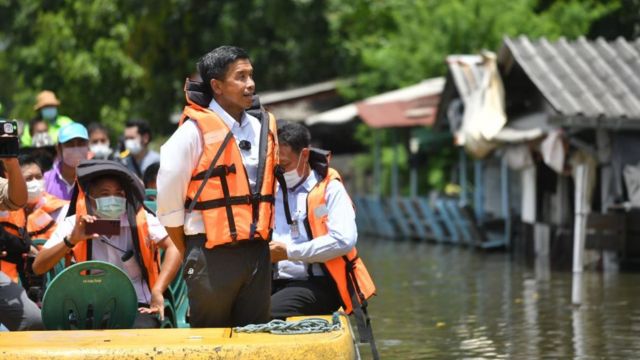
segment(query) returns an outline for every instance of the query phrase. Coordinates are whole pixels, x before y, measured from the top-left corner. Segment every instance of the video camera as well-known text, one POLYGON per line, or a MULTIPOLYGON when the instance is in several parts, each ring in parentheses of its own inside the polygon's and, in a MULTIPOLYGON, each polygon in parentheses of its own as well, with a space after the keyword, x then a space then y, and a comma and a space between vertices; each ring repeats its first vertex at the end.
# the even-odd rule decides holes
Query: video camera
POLYGON ((12 121, 0 120, 0 158, 10 158, 17 157, 19 152, 18 127, 16 121, 12 121))

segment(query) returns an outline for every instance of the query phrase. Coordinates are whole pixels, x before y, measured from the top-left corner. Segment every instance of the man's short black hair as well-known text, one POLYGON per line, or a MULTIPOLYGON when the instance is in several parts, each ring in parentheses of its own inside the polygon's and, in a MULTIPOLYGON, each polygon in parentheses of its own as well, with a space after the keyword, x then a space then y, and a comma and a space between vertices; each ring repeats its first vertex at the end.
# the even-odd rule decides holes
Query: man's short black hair
POLYGON ((305 148, 310 147, 311 137, 309 130, 303 125, 296 122, 280 122, 278 128, 278 140, 280 144, 284 144, 290 146, 293 151, 298 154, 305 148))
POLYGON ((34 164, 38 166, 42 171, 42 166, 39 160, 34 156, 30 154, 22 154, 18 156, 18 161, 20 166, 24 166, 34 164))
POLYGON ((145 188, 148 188, 151 183, 156 181, 159 170, 160 164, 159 162, 155 162, 148 166, 144 172, 143 177, 143 181, 145 188))
POLYGON ((241 48, 233 46, 224 45, 213 50, 201 57, 197 64, 198 71, 202 79, 205 84, 210 84, 212 79, 223 80, 230 64, 238 60, 243 59, 250 60, 247 52, 241 48))
POLYGON ((107 134, 107 137, 109 137, 109 132, 107 128, 103 125, 102 124, 97 122, 92 122, 88 127, 88 133, 90 137, 91 135, 91 134, 97 131, 99 131, 103 132, 107 134))
POLYGON ((129 128, 130 127, 137 127, 137 130, 141 137, 145 134, 148 134, 149 143, 152 139, 152 135, 151 132, 150 127, 147 121, 143 119, 133 119, 128 121, 127 120, 125 127, 129 128))

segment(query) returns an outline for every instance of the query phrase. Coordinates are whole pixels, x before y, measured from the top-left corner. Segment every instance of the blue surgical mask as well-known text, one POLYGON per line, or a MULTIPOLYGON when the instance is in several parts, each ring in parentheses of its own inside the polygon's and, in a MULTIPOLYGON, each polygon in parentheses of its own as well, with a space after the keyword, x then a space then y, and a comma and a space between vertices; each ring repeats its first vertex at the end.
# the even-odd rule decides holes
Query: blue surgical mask
POLYGON ((43 107, 41 110, 41 114, 44 120, 52 121, 55 120, 58 114, 58 112, 57 107, 51 106, 46 106, 48 107, 43 107))
POLYGON ((106 196, 104 197, 95 198, 96 204, 96 216, 102 219, 117 220, 125 212, 126 208, 126 199, 122 197, 118 196, 106 196))

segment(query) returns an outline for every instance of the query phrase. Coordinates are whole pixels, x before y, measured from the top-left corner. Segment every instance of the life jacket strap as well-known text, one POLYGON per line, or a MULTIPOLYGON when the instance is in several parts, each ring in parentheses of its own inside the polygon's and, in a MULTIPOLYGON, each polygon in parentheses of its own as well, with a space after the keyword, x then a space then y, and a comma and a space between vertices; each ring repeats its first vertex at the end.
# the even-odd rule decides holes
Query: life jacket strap
POLYGON ((346 263, 347 287, 351 300, 352 306, 352 310, 355 316, 361 343, 369 343, 371 350, 373 360, 379 360, 379 355, 373 333, 371 322, 367 310, 368 302, 367 304, 366 298, 361 304, 360 299, 364 299, 364 296, 360 290, 355 276, 353 264, 357 258, 357 255, 353 260, 349 260, 346 256, 342 256, 346 263))
POLYGON ((280 186, 282 192, 283 200, 283 204, 285 215, 286 220, 288 225, 290 225, 293 223, 290 210, 288 199, 288 189, 286 185, 286 182, 284 178, 284 169, 281 165, 276 165, 274 173, 276 180, 280 186))
POLYGON ((56 224, 55 220, 52 219, 46 226, 38 230, 31 232, 28 233, 30 237, 35 237, 39 235, 44 234, 52 228, 56 224))
POLYGON ((0 222, 0 226, 11 228, 11 229, 16 231, 19 232, 21 228, 18 226, 10 222, 0 222))
POLYGON ((225 206, 230 235, 232 240, 232 242, 236 242, 238 237, 237 230, 235 223, 235 220, 232 209, 232 205, 230 204, 229 199, 231 198, 226 175, 220 177, 221 185, 225 202, 224 206, 225 206))
MULTIPOLYGON (((202 180, 201 184, 195 194, 194 198, 197 202, 209 178, 214 170, 219 159, 220 158, 233 135, 230 130, 226 135, 219 148, 202 180)), ((190 207, 186 208, 189 213, 193 211, 195 204, 195 202, 192 202, 190 207)), ((223 175, 222 179, 226 178, 223 175)))
MULTIPOLYGON (((220 207, 224 207, 228 205, 232 206, 239 205, 248 205, 252 204, 256 202, 261 202, 274 203, 274 196, 272 195, 253 194, 253 195, 236 196, 232 196, 228 198, 222 198, 197 202, 193 207, 194 210, 199 210, 199 211, 212 209, 220 207)), ((187 198, 185 202, 185 208, 189 208, 192 204, 194 200, 187 198)))
MULTIPOLYGON (((236 172, 236 167, 235 163, 230 165, 220 165, 215 167, 210 173, 209 177, 218 177, 227 176, 232 173, 235 174, 236 172)), ((205 178, 207 171, 203 171, 198 173, 191 178, 192 181, 201 180, 205 178)))

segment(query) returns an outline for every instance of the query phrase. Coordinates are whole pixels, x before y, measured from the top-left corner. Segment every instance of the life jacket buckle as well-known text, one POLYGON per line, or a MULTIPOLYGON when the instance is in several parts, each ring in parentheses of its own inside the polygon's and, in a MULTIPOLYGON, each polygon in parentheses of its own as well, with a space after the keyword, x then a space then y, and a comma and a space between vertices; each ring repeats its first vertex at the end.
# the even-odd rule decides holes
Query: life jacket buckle
POLYGON ((230 164, 232 165, 224 165, 225 173, 225 175, 229 175, 231 173, 235 174, 236 172, 236 165, 234 164, 230 164))

